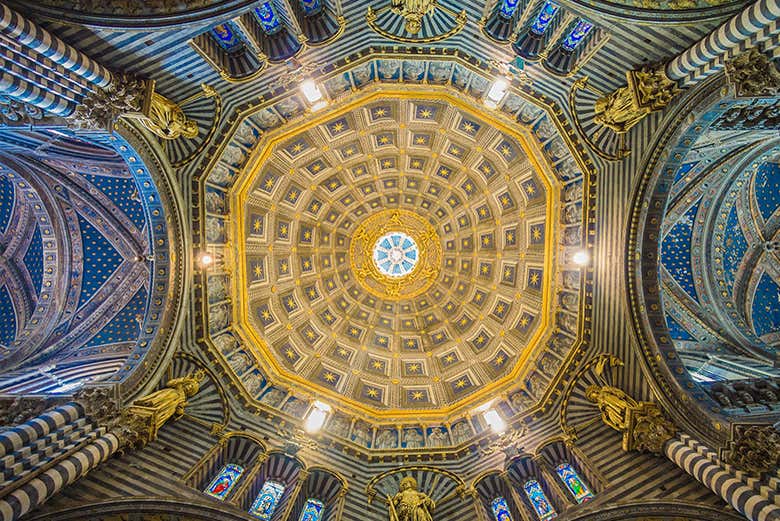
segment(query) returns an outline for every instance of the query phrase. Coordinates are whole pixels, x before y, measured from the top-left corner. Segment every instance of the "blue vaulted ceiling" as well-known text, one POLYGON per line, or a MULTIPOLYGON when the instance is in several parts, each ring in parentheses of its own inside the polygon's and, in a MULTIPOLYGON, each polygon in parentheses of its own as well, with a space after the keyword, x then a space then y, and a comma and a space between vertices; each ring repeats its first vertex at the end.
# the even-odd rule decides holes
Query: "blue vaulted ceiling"
POLYGON ((681 156, 669 189, 670 197, 663 226, 660 249, 662 294, 668 332, 679 351, 702 354, 729 353, 742 356, 748 354, 770 366, 777 357, 780 346, 780 263, 771 243, 780 239, 780 144, 759 133, 751 134, 712 129, 701 134, 685 156, 681 156))
POLYGON ((167 254, 155 259, 152 244, 165 244, 167 233, 163 214, 159 206, 159 195, 148 177, 141 183, 135 177, 147 173, 135 157, 132 171, 125 156, 133 152, 126 144, 117 140, 101 143, 50 132, 0 131, 0 315, 0 365, 15 370, 11 375, 45 366, 80 375, 75 383, 110 377, 118 379, 138 362, 143 356, 129 356, 138 349, 144 351, 155 329, 148 324, 151 315, 158 317, 165 300, 158 297, 151 300, 152 264, 164 273, 167 269, 167 254), (111 371, 96 353, 109 353, 111 371), (151 213, 163 219, 154 226, 149 225, 151 213), (46 152, 41 152, 41 142, 46 142, 46 152))

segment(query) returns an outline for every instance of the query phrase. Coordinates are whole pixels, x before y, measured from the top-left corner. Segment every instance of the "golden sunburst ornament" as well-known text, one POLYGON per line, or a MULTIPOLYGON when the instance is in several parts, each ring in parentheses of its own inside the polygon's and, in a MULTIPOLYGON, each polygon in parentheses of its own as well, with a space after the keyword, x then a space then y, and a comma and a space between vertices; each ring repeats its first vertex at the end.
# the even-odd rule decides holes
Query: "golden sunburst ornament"
POLYGON ((412 298, 426 291, 434 282, 440 271, 442 256, 442 249, 439 237, 432 225, 427 221, 413 212, 399 209, 392 209, 379 212, 369 217, 358 226, 351 239, 350 248, 350 260, 353 273, 361 286, 375 296, 385 299, 398 300, 412 298))

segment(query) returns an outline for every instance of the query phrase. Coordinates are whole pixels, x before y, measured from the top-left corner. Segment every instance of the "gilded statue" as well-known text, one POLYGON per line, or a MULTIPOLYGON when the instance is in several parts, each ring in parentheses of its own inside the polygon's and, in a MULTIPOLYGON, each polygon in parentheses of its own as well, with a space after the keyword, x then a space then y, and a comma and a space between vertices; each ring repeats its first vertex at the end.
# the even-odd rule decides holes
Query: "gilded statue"
POLYGON ((148 114, 141 116, 127 115, 138 120, 144 127, 163 139, 172 140, 180 137, 193 138, 198 135, 198 127, 196 122, 187 118, 182 109, 179 105, 156 92, 153 91, 148 114))
POLYGON ((616 430, 620 431, 625 430, 628 426, 627 414, 629 409, 637 407, 640 404, 620 389, 610 386, 606 386, 590 385, 586 390, 586 397, 592 402, 596 404, 601 412, 602 419, 604 423, 616 430))
POLYGON ((427 14, 433 11, 436 6, 436 0, 391 0, 391 10, 395 13, 405 18, 406 22, 405 29, 409 34, 418 34, 422 27, 422 18, 427 14))
POLYGON ((599 98, 595 104, 594 113, 594 121, 620 134, 627 132, 648 114, 666 107, 680 91, 676 82, 667 77, 663 66, 647 66, 637 70, 626 72, 627 85, 599 98))
POLYGON ((200 383, 205 377, 205 372, 201 370, 180 378, 176 378, 168 381, 165 387, 133 402, 133 404, 127 409, 130 414, 144 418, 148 423, 151 439, 155 437, 158 429, 168 420, 173 417, 177 418, 183 415, 187 400, 198 392, 200 383))
POLYGON ((433 521, 432 512, 435 507, 434 501, 427 494, 417 491, 417 481, 412 476, 407 476, 400 481, 399 488, 399 492, 392 497, 388 497, 388 501, 390 521, 433 521))

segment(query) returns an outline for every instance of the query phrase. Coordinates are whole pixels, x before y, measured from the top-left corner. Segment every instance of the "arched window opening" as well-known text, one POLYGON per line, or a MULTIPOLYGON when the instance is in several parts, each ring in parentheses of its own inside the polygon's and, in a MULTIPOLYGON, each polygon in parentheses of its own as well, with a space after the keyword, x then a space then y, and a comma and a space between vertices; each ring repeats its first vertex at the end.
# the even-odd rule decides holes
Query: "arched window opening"
POLYGON ((257 497, 255 499, 250 508, 249 513, 255 517, 264 521, 270 520, 274 512, 285 489, 285 486, 277 482, 271 481, 266 481, 257 497))
POLYGON ((537 480, 531 479, 525 483, 523 488, 528 499, 541 521, 547 521, 556 517, 557 514, 544 492, 541 486, 537 480))
POLYGON ((244 472, 244 468, 238 465, 230 464, 226 464, 215 477, 204 491, 207 494, 219 500, 224 500, 228 495, 240 478, 244 472))
POLYGON ((511 517, 506 499, 502 497, 496 497, 491 504, 492 511, 496 521, 512 521, 512 517, 511 517))
POLYGON ((593 498, 594 494, 590 490, 574 469, 569 463, 562 463, 556 468, 556 472, 561 481, 565 484, 572 494, 577 503, 582 503, 593 498))
POLYGON ((325 508, 323 503, 317 499, 309 498, 307 500, 304 508, 298 521, 320 521, 325 508))

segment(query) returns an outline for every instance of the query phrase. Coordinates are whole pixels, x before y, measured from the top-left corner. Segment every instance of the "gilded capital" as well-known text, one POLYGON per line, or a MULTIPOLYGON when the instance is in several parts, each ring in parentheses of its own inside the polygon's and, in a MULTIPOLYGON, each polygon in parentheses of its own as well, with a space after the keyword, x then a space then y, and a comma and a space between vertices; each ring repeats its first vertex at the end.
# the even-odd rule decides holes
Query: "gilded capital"
POLYGON ((663 66, 647 66, 626 73, 627 85, 618 89, 611 93, 601 97, 596 101, 594 121, 620 134, 628 131, 650 113, 662 109, 668 105, 680 91, 676 82, 667 77, 663 66))

